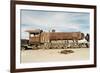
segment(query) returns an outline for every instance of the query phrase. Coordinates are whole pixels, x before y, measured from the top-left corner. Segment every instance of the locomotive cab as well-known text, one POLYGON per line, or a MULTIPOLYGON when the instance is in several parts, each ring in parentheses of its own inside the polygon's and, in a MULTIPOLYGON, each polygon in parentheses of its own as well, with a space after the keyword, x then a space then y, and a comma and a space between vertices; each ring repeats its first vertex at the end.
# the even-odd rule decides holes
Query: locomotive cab
POLYGON ((30 45, 39 44, 40 43, 40 39, 42 31, 43 30, 36 29, 38 30, 27 30, 27 31, 29 34, 29 43, 30 45))

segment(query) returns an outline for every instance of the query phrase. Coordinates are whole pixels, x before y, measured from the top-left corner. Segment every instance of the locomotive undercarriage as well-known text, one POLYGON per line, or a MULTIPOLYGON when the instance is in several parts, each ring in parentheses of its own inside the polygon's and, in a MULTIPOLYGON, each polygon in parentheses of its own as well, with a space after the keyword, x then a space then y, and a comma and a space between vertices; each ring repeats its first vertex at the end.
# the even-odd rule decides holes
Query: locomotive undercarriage
POLYGON ((78 43, 78 41, 76 40, 70 40, 70 43, 67 39, 67 41, 54 41, 42 43, 38 43, 30 44, 26 46, 25 47, 24 49, 28 48, 27 49, 29 48, 30 50, 30 48, 34 50, 37 49, 61 49, 74 48, 89 48, 89 43, 78 43))
POLYGON ((46 49, 61 49, 74 48, 88 48, 89 46, 89 44, 87 43, 80 43, 76 42, 66 43, 55 43, 52 42, 48 43, 44 43, 44 45, 41 45, 41 48, 46 49))

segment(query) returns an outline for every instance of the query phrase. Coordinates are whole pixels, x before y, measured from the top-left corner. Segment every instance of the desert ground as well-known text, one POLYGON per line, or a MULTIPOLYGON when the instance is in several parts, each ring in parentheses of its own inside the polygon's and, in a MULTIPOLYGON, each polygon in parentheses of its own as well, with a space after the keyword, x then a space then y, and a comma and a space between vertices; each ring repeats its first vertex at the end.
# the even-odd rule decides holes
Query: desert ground
POLYGON ((66 61, 81 60, 88 60, 89 58, 89 53, 90 55, 89 50, 89 48, 77 48, 73 49, 74 48, 70 49, 45 49, 31 50, 22 50, 21 53, 21 63, 25 63, 40 62, 46 62, 61 61, 66 61), (73 53, 63 54, 59 53, 63 50, 70 50, 75 51, 73 53))

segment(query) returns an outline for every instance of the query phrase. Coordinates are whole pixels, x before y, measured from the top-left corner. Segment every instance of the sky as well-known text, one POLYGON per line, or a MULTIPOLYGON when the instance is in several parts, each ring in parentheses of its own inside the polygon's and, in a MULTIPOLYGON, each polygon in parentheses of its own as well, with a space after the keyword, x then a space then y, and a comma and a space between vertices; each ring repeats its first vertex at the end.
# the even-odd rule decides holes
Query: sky
POLYGON ((46 32, 51 31, 53 29, 57 30, 55 31, 58 32, 79 32, 86 33, 84 34, 91 32, 89 31, 90 29, 90 15, 89 13, 81 12, 76 12, 60 11, 46 11, 40 10, 42 11, 38 10, 27 10, 23 9, 25 10, 21 10, 20 14, 21 12, 21 39, 28 39, 29 37, 29 36, 28 32, 24 32, 27 30, 41 29, 46 32))

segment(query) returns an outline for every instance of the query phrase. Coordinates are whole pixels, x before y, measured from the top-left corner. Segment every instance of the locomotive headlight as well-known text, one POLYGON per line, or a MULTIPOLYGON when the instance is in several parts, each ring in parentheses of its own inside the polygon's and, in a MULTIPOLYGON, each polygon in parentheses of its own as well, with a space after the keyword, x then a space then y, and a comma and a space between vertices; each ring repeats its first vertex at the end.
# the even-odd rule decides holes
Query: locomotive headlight
POLYGON ((29 35, 32 37, 34 37, 34 34, 29 35))

